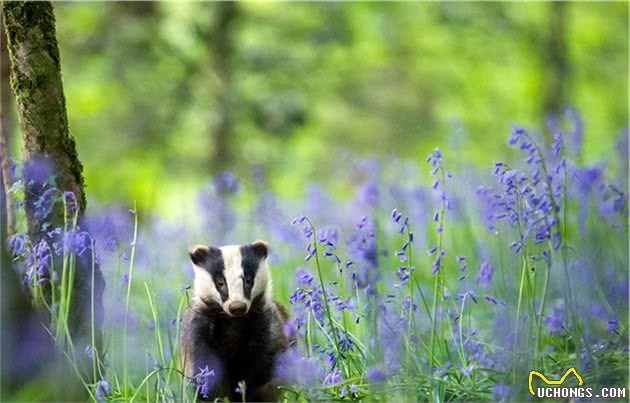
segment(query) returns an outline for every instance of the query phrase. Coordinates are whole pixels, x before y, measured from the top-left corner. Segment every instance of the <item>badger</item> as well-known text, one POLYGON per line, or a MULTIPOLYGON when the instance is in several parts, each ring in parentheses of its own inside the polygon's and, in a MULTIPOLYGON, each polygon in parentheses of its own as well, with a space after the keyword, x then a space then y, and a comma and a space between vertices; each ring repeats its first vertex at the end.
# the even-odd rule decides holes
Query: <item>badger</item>
POLYGON ((226 397, 233 401, 241 401, 243 390, 248 401, 266 401, 277 400, 278 393, 274 376, 276 357, 289 346, 290 339, 283 333, 283 328, 288 319, 288 313, 283 306, 271 298, 271 280, 267 261, 268 245, 263 241, 257 241, 250 244, 218 247, 198 245, 191 248, 189 252, 194 271, 193 295, 182 321, 180 342, 182 362, 185 374, 196 385, 198 397, 203 400, 211 400, 226 397))

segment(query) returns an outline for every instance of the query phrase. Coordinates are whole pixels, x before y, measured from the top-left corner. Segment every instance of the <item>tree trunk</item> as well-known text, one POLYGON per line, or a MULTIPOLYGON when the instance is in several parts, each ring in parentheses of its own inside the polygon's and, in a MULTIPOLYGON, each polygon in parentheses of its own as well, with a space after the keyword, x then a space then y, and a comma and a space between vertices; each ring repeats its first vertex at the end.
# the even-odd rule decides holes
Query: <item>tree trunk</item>
POLYGON ((212 134, 214 141, 214 149, 212 167, 215 173, 229 168, 234 157, 232 148, 230 146, 233 124, 233 116, 232 112, 234 105, 233 99, 234 95, 232 72, 232 66, 234 49, 233 36, 233 28, 234 22, 238 15, 238 9, 236 2, 216 2, 217 14, 213 35, 206 35, 204 39, 209 43, 214 43, 214 67, 217 77, 215 90, 217 106, 217 114, 218 118, 212 130, 212 134))
POLYGON ((10 152, 11 121, 10 104, 11 98, 9 84, 9 63, 7 42, 3 24, 0 17, 0 121, 0 165, 1 169, 0 182, 0 219, 0 233, 11 235, 15 232, 15 218, 14 207, 8 190, 11 185, 10 162, 9 158, 10 152))
MULTIPOLYGON (((25 206, 29 238, 33 246, 47 237, 47 230, 64 227, 64 211, 62 203, 54 203, 48 212, 42 215, 41 201, 44 192, 49 189, 49 175, 54 174, 56 187, 63 192, 73 192, 76 212, 81 216, 86 206, 82 165, 78 158, 75 141, 68 129, 65 101, 61 76, 59 51, 57 46, 53 8, 50 2, 16 2, 3 2, 4 20, 11 63, 11 84, 16 102, 20 129, 22 134, 24 167, 23 172, 25 187, 25 206)), ((69 325, 73 334, 85 334, 91 323, 91 296, 92 268, 91 249, 76 258, 76 262, 69 325)), ((97 265, 94 278, 95 322, 99 330, 102 316, 102 293, 105 283, 97 265)))
MULTIPOLYGON (((543 48, 543 59, 546 66, 543 70, 545 73, 542 84, 543 85, 542 92, 543 95, 542 104, 543 119, 547 116, 557 116, 561 113, 566 101, 566 97, 568 77, 568 59, 566 45, 566 13, 567 3, 560 1, 555 1, 548 4, 549 10, 549 28, 543 48)), ((551 138, 546 138, 546 142, 550 142, 551 138)))

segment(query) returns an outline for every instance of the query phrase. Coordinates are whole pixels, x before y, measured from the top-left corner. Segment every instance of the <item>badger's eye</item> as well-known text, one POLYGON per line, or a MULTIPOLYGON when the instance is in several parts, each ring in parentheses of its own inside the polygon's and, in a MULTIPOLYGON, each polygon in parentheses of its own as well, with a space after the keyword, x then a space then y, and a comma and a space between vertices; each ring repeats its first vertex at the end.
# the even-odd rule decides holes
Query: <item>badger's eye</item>
POLYGON ((217 278, 216 280, 215 278, 215 283, 218 288, 223 288, 225 285, 225 283, 223 279, 221 278, 217 278))
POLYGON ((246 277, 245 278, 245 284, 247 285, 251 285, 252 283, 252 278, 248 276, 246 277))

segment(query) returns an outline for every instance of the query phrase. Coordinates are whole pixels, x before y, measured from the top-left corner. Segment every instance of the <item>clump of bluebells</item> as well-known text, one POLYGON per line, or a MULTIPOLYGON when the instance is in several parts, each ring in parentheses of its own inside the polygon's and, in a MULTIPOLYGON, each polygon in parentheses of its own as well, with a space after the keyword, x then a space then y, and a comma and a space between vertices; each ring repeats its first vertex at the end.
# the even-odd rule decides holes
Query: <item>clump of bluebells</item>
MULTIPOLYGON (((445 167, 443 153, 437 148, 428 156, 435 209, 426 212, 426 245, 415 246, 414 223, 400 206, 394 205, 388 218, 365 215, 355 227, 346 229, 345 251, 340 248, 343 229, 327 223, 318 231, 307 217, 301 216, 294 220, 306 240, 305 265, 296 270, 297 289, 291 294, 290 303, 298 324, 299 360, 320 360, 319 393, 330 399, 353 400, 365 393, 379 393, 384 383, 392 386, 413 383, 415 388, 398 387, 418 400, 483 399, 509 400, 527 395, 515 385, 519 372, 531 367, 558 368, 558 358, 547 359, 550 350, 563 353, 567 364, 577 348, 585 358, 570 364, 591 369, 593 355, 601 354, 592 343, 593 332, 582 333, 588 322, 577 318, 584 306, 576 304, 578 292, 582 301, 596 297, 573 283, 571 294, 566 291, 567 278, 562 267, 578 264, 571 242, 572 230, 584 231, 586 218, 574 213, 574 201, 583 210, 585 193, 594 197, 595 182, 605 183, 602 168, 578 168, 565 154, 563 131, 554 130, 549 150, 542 148, 535 136, 521 128, 515 128, 507 143, 523 153, 523 163, 495 162, 492 171, 497 185, 473 189, 458 183, 445 167), (446 219, 450 219, 455 232, 463 229, 457 214, 450 215, 454 198, 479 206, 481 222, 491 231, 487 239, 473 239, 465 254, 447 253, 449 245, 456 251, 463 246, 452 241, 462 236, 447 230, 446 219), (338 309, 332 309, 333 319, 327 321, 326 302, 333 306, 345 297, 343 305, 359 319, 349 324, 343 321, 338 309), (391 236, 389 252, 379 248, 377 240, 391 236), (446 187, 455 182, 451 197, 446 187), (390 221, 389 227, 377 222, 390 221), (345 294, 339 284, 346 284, 345 294), (419 248, 427 253, 414 253, 419 248), (348 365, 353 355, 357 360, 348 365)), ((627 217, 625 194, 612 184, 600 186, 598 210, 616 228, 627 217)), ((611 338, 605 334, 627 334, 627 323, 620 329, 617 317, 603 321, 599 337, 611 338)), ((616 344, 615 354, 626 354, 616 344)), ((372 193, 383 195, 378 187, 372 193)))
MULTIPOLYGON (((492 163, 488 170, 463 179, 450 154, 435 147, 416 171, 362 161, 354 198, 340 202, 318 185, 310 185, 303 201, 288 200, 266 187, 260 169, 256 169, 251 194, 246 180, 226 171, 207 183, 199 193, 199 220, 193 225, 171 225, 158 217, 149 217, 138 227, 138 212, 109 208, 74 225, 45 228, 45 236, 34 243, 22 232, 9 237, 8 245, 20 265, 25 283, 35 290, 64 282, 63 261, 69 256, 95 258, 106 274, 110 349, 103 358, 90 344, 75 349, 95 361, 93 381, 86 386, 92 400, 193 400, 195 394, 210 395, 217 368, 200 367, 194 379, 185 379, 177 370, 179 355, 176 342, 181 315, 190 297, 191 272, 174 251, 187 251, 189 239, 217 243, 264 238, 270 242, 274 298, 290 306, 291 315, 283 330, 294 342, 277 360, 274 378, 281 379, 285 400, 372 401, 510 401, 527 399, 526 376, 531 368, 554 375, 574 366, 594 387, 627 385, 628 325, 627 219, 628 211, 625 184, 616 182, 603 164, 584 165, 581 158, 582 124, 572 110, 561 121, 551 122, 547 146, 534 131, 516 127, 507 139, 518 158, 492 163), (256 197, 249 210, 236 210, 235 205, 239 196, 256 197), (292 212, 308 213, 291 220, 292 212)), ((64 204, 71 218, 77 207, 73 195, 49 190, 44 183, 37 205, 43 217, 58 203, 64 204)), ((241 384, 237 391, 246 400, 247 385, 241 384)))

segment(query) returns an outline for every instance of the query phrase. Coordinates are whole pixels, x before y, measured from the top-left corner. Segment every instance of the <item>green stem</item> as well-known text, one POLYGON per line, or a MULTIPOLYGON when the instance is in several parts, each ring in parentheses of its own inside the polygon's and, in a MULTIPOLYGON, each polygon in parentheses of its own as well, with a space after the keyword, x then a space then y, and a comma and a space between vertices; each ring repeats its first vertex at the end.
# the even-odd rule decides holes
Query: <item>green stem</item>
POLYGON ((567 213, 568 208, 567 201, 567 168, 565 163, 563 170, 563 210, 562 233, 562 242, 561 249, 563 265, 563 270, 566 278, 567 286, 567 302, 571 316, 575 338, 576 357, 578 370, 582 370, 581 347, 581 327, 574 303, 572 292, 571 279, 568 268, 568 257, 567 252, 569 247, 568 242, 567 213))
MULTIPOLYGON (((537 349, 536 353, 541 355, 542 347, 542 329, 543 317, 545 309, 546 301, 549 285, 549 281, 551 266, 548 262, 547 268, 544 279, 543 288, 540 307, 539 306, 537 329, 537 349)), ((541 357, 540 367, 544 370, 544 361, 541 357)))
MULTIPOLYGON (((440 230, 438 236, 438 245, 437 250, 439 261, 434 283, 433 304, 431 319, 432 333, 431 332, 429 359, 429 366, 431 370, 434 365, 435 361, 435 346, 437 335, 437 328, 438 324, 437 313, 441 299, 439 295, 439 290, 442 285, 443 287, 443 281, 441 269, 441 256, 443 237, 443 228, 445 216, 445 201, 442 197, 439 215, 439 226, 440 230)), ((443 168, 441 166, 439 169, 441 173, 442 186, 445 186, 445 176, 443 168)), ((432 388, 432 393, 435 401, 436 395, 435 384, 432 388)))
POLYGON ((127 352, 128 330, 128 317, 130 297, 133 274, 134 260, 136 247, 137 237, 138 217, 136 209, 136 205, 135 202, 133 211, 134 217, 134 229, 129 267, 129 272, 127 286, 124 321, 123 344, 123 384, 125 401, 128 397, 128 377, 127 352))
POLYGON ((95 281, 94 277, 95 275, 95 248, 94 241, 91 237, 91 253, 92 257, 91 272, 91 327, 91 339, 92 357, 92 361, 93 381, 96 382, 97 378, 97 356, 98 352, 96 346, 95 323, 95 295, 94 297, 95 281))

